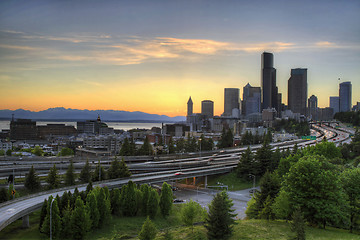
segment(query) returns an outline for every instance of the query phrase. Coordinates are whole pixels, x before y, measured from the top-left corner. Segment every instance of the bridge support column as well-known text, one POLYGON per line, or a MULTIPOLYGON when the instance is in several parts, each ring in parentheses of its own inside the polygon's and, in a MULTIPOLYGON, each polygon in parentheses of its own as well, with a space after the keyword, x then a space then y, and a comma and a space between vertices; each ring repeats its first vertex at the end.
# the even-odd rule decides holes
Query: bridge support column
POLYGON ((22 217, 23 223, 22 224, 22 228, 29 228, 30 227, 29 220, 29 215, 24 216, 22 217))
POLYGON ((205 184, 204 185, 206 189, 207 187, 207 176, 205 176, 205 184))

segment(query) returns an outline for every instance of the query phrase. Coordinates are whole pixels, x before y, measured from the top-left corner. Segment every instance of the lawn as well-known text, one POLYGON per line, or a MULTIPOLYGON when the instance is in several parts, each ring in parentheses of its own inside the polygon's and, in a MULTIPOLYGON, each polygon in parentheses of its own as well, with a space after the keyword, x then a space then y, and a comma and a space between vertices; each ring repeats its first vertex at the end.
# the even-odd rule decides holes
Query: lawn
MULTIPOLYGON (((227 174, 211 176, 208 177, 208 186, 216 186, 218 181, 219 182, 228 186, 230 192, 231 191, 235 191, 247 189, 253 187, 253 180, 249 178, 249 181, 244 181, 244 180, 237 177, 235 171, 233 171, 227 174)), ((256 185, 258 183, 258 179, 257 181, 256 185)))

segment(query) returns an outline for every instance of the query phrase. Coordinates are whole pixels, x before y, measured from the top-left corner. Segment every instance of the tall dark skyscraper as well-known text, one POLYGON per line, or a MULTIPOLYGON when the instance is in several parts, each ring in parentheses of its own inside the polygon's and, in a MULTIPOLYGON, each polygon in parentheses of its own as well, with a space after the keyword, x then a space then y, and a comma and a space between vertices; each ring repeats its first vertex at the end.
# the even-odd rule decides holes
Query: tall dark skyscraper
POLYGON ((308 116, 312 118, 313 120, 317 120, 318 118, 317 114, 318 104, 318 100, 316 96, 314 95, 312 95, 308 100, 308 116))
POLYGON ((233 109, 237 109, 237 111, 240 111, 239 88, 225 88, 224 93, 224 111, 223 115, 226 116, 232 116, 232 113, 233 109))
POLYGON ((261 111, 261 88, 259 87, 253 87, 248 83, 243 89, 243 95, 242 110, 242 114, 246 116, 253 113, 260 113, 261 111))
POLYGON ((351 110, 352 106, 352 86, 351 82, 344 82, 339 84, 339 96, 340 112, 347 112, 351 110))
POLYGON ((208 118, 212 118, 214 115, 214 102, 210 100, 203 100, 201 103, 201 114, 207 116, 208 118))
POLYGON ((291 76, 288 81, 288 107, 291 111, 295 113, 299 113, 303 115, 307 115, 307 99, 308 101, 307 94, 307 69, 303 68, 297 68, 295 69, 291 69, 291 76))
POLYGON ((271 53, 265 52, 263 53, 262 54, 262 79, 261 83, 262 91, 262 109, 273 108, 274 108, 278 111, 278 90, 276 86, 276 70, 273 66, 273 54, 271 53))
POLYGON ((189 99, 187 103, 187 121, 189 121, 189 115, 190 117, 193 113, 193 103, 191 97, 189 97, 189 99))

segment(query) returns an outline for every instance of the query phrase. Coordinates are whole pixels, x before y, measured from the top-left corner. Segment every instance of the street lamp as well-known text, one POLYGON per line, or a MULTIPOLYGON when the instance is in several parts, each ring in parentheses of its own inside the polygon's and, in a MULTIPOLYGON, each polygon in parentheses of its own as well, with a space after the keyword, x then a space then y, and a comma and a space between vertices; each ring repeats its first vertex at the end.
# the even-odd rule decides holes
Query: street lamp
POLYGON ((52 240, 52 206, 55 199, 56 198, 53 198, 50 205, 50 240, 52 240))
POLYGON ((256 176, 252 174, 249 174, 249 176, 253 178, 253 192, 255 189, 256 176))
POLYGON ((200 159, 201 157, 201 143, 202 139, 200 138, 199 137, 200 145, 200 159))

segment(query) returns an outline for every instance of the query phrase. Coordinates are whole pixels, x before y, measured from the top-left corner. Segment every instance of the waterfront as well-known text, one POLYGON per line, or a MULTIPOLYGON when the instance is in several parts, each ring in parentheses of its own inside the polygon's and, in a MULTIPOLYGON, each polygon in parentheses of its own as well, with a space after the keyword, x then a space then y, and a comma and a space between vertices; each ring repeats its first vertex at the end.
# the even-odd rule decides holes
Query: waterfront
MULTIPOLYGON (((123 130, 127 131, 127 130, 139 128, 140 129, 150 129, 153 127, 160 127, 161 129, 162 123, 148 123, 144 122, 140 123, 132 122, 104 122, 109 126, 107 127, 113 128, 116 130, 123 130)), ((76 128, 76 122, 70 121, 37 121, 37 126, 41 126, 49 124, 63 124, 73 126, 76 128)), ((0 120, 0 130, 10 129, 10 121, 6 120, 2 120, 1 122, 0 120)))

